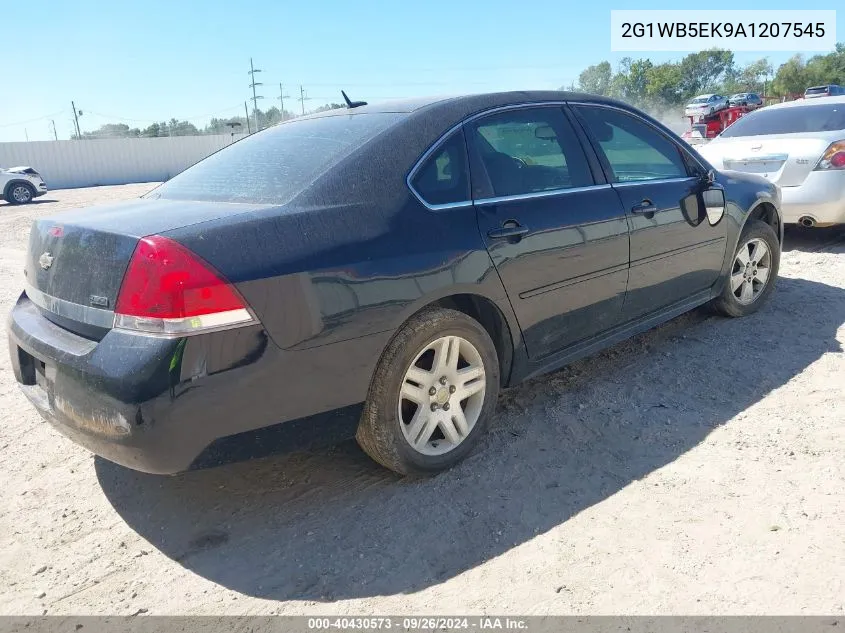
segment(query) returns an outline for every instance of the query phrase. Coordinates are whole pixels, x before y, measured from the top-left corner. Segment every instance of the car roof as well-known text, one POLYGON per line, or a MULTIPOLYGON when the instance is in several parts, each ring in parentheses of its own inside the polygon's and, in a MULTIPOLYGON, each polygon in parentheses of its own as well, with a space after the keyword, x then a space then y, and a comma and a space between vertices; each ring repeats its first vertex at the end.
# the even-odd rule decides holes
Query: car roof
POLYGON ((834 96, 818 99, 810 99, 808 100, 802 99, 786 102, 774 104, 766 106, 765 110, 798 107, 813 107, 822 106, 826 104, 845 104, 845 96, 834 96))
MULTIPOLYGON (((615 99, 586 93, 567 91, 531 90, 421 97, 407 99, 379 101, 351 109, 344 108, 327 111, 299 118, 300 120, 304 118, 374 113, 413 113, 424 109, 429 111, 433 109, 456 109, 470 111, 481 111, 486 109, 504 106, 557 101, 573 101, 617 105, 630 109, 629 105, 615 99)), ((355 95, 356 99, 365 99, 367 95, 355 95)))
POLYGON ((841 87, 837 84, 823 84, 825 85, 812 86, 807 88, 806 90, 823 89, 825 89, 833 87, 841 87))

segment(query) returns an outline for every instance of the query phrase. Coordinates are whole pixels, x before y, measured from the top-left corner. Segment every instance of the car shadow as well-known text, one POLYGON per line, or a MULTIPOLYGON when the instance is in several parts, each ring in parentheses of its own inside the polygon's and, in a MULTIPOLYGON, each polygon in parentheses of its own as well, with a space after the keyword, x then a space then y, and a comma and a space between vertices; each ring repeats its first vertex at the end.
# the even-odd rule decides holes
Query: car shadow
POLYGON ((39 198, 25 204, 12 204, 7 201, 0 201, 0 203, 8 207, 12 207, 25 208, 31 206, 37 205, 57 202, 57 200, 48 198, 39 198))
POLYGON ((503 393, 494 423, 478 450, 455 469, 428 480, 401 479, 374 464, 350 440, 330 449, 281 455, 165 478, 134 472, 98 458, 94 466, 105 496, 128 525, 163 553, 196 574, 238 592, 267 599, 303 599, 325 601, 414 592, 457 576, 559 525, 694 448, 713 431, 795 377, 825 353, 842 351, 835 335, 845 319, 845 289, 800 279, 780 278, 772 303, 746 319, 725 319, 700 309, 548 376, 538 378, 503 393), (788 354, 780 348, 781 339, 788 335, 793 341, 788 354))
POLYGON ((845 242, 845 225, 822 228, 807 228, 796 225, 786 225, 785 230, 783 250, 786 252, 797 251, 810 252, 817 251, 830 245, 840 242, 845 242))

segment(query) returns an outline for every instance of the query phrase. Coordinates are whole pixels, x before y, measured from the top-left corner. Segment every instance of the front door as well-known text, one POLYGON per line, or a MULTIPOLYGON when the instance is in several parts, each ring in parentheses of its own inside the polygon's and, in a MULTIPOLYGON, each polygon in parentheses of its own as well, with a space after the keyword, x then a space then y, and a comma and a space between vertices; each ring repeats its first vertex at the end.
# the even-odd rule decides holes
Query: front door
POLYGON ((704 190, 708 187, 703 170, 691 156, 658 128, 634 114, 612 107, 579 104, 574 110, 590 135, 608 178, 626 210, 631 227, 630 246, 631 266, 624 312, 627 320, 644 316, 710 288, 717 279, 722 268, 726 246, 726 223, 721 221, 721 214, 705 214, 704 190))
POLYGON ((618 197, 608 184, 596 182, 581 142, 560 105, 503 110, 475 120, 465 126, 470 153, 474 199, 480 230, 521 326, 529 357, 541 358, 620 323, 628 273, 628 223, 618 197))

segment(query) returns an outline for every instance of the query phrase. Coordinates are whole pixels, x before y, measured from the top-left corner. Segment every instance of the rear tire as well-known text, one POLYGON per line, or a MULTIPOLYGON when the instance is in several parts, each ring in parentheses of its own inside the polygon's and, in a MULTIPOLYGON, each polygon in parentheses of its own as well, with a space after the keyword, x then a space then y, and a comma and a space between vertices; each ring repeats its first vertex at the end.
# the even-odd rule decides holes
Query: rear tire
POLYGON ((749 315, 760 309, 768 300, 774 290, 778 272, 781 252, 779 241, 773 229, 761 220, 750 220, 744 228, 739 240, 725 285, 719 297, 713 300, 712 305, 722 315, 730 317, 741 317, 749 315))
POLYGON ((412 317, 393 338, 383 353, 374 374, 356 435, 357 442, 367 454, 380 464, 402 475, 429 475, 448 469, 463 459, 474 447, 494 412, 499 390, 499 367, 496 349, 488 333, 478 322, 459 311, 432 307, 412 317))
POLYGON ((36 193, 35 189, 31 185, 24 183, 13 183, 8 186, 4 196, 8 203, 15 205, 22 204, 28 204, 34 200, 36 193))

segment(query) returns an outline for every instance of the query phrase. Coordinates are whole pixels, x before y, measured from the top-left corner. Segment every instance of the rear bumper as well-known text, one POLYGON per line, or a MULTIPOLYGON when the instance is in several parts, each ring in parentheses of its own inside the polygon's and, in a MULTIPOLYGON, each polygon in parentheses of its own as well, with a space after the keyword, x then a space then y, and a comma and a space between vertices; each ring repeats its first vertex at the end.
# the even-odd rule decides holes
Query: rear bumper
POLYGON ((151 473, 173 473, 186 469, 208 441, 175 429, 166 402, 170 389, 169 364, 178 341, 140 337, 126 333, 111 332, 100 342, 90 341, 65 330, 44 318, 34 304, 23 295, 10 314, 8 325, 10 354, 14 374, 23 391, 44 419, 67 437, 89 450, 121 465, 151 473), (121 346, 125 346, 123 355, 118 352, 121 346))
POLYGON ((796 187, 781 187, 782 205, 782 212, 785 223, 797 223, 800 218, 807 216, 812 218, 818 224, 838 224, 845 223, 845 170, 833 171, 812 171, 801 185, 796 187))
POLYGON ((71 440, 100 456, 127 467, 154 474, 172 474, 190 469, 215 441, 270 426, 338 410, 363 402, 374 367, 389 335, 375 335, 300 351, 283 351, 273 345, 260 325, 178 339, 165 339, 112 330, 99 342, 82 338, 50 322, 24 294, 9 315, 8 328, 12 368, 23 391, 44 419, 71 440))

